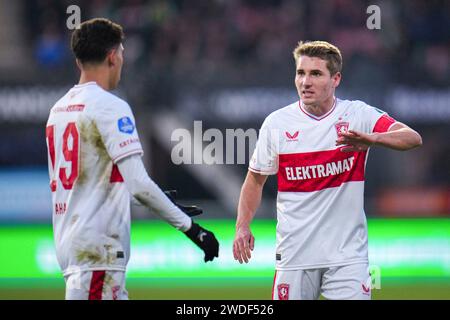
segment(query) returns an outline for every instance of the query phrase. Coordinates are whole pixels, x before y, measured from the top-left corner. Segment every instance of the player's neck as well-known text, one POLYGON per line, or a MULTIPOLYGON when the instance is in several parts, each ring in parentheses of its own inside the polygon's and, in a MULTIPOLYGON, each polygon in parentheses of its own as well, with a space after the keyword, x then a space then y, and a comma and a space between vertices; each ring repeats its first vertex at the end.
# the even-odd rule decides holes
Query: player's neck
POLYGON ((109 91, 110 90, 109 85, 109 77, 107 73, 99 68, 97 69, 82 70, 78 85, 79 84, 82 84, 90 82, 96 82, 98 86, 99 86, 105 90, 109 91))
POLYGON ((326 100, 322 103, 315 104, 311 104, 307 105, 303 103, 302 104, 305 110, 309 113, 315 116, 319 117, 324 115, 330 111, 333 107, 334 106, 335 98, 336 97, 332 96, 326 100))

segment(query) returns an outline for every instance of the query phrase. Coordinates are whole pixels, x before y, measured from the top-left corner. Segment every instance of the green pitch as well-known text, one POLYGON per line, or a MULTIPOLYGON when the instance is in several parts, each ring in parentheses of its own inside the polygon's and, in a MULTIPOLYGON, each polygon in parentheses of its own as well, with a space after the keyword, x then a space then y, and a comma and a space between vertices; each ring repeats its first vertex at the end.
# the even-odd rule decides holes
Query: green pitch
MULTIPOLYGON (((158 221, 139 221, 132 225, 132 256, 127 273, 127 287, 130 299, 211 299, 218 300, 241 299, 255 300, 271 298, 274 270, 275 220, 258 220, 252 228, 257 241, 251 262, 243 266, 234 261, 231 251, 234 234, 234 220, 203 220, 202 225, 214 231, 221 244, 221 253, 219 258, 208 264, 203 263, 202 252, 186 240, 185 236, 165 223, 158 221)), ((369 219, 369 257, 374 285, 379 278, 381 289, 373 289, 373 299, 450 299, 450 219, 369 219)), ((55 255, 51 225, 0 225, 0 299, 64 299, 64 283, 55 255)))
MULTIPOLYGON (((234 299, 241 300, 266 300, 270 299, 271 293, 271 288, 256 286, 255 287, 235 288, 220 288, 216 289, 204 288, 129 288, 129 295, 130 299, 139 300, 221 300, 230 300, 234 299)), ((399 299, 404 300, 417 299, 450 300, 450 286, 428 285, 409 285, 407 286, 387 286, 379 290, 373 290, 373 300, 399 299)), ((16 289, 0 290, 0 299, 3 300, 60 300, 64 298, 64 292, 63 288, 53 289, 34 289, 16 289)))
MULTIPOLYGON (((130 280, 127 286, 130 299, 137 300, 230 300, 234 299, 241 300, 271 300, 272 283, 273 279, 265 278, 258 281, 245 282, 234 278, 226 283, 220 280, 210 279, 203 285, 191 280, 184 280, 177 283, 169 279, 160 279, 151 285, 148 279, 139 280, 135 279, 130 280)), ((450 299, 450 283, 428 282, 402 283, 387 281, 380 288, 372 291, 372 298, 376 300, 397 299, 405 300, 416 299, 450 299)), ((24 284, 16 287, 6 288, 0 288, 0 299, 41 300, 59 300, 64 299, 64 289, 62 281, 40 285, 33 283, 28 287, 24 284)))

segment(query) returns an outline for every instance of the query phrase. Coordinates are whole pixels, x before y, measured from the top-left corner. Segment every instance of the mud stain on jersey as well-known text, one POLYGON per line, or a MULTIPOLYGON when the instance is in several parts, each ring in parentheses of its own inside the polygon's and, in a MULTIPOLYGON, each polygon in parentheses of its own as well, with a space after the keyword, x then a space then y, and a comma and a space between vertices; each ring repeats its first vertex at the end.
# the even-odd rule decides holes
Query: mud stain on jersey
POLYGON ((153 212, 157 212, 156 208, 153 205, 151 199, 152 198, 149 192, 144 192, 142 193, 138 193, 133 195, 134 198, 143 205, 150 209, 153 212))
POLYGON ((86 262, 94 264, 105 264, 110 265, 115 263, 117 254, 112 252, 111 250, 113 246, 110 244, 105 244, 103 250, 99 247, 93 247, 85 249, 79 249, 76 253, 76 257, 79 262, 86 262))
POLYGON ((111 251, 112 247, 113 246, 109 244, 105 244, 104 247, 105 248, 107 253, 106 254, 106 263, 109 264, 113 264, 115 262, 116 258, 116 254, 111 251))
POLYGON ((109 178, 109 173, 108 167, 112 166, 112 162, 97 126, 94 121, 86 120, 88 121, 81 121, 78 123, 82 143, 79 170, 78 184, 83 185, 88 178, 89 172, 86 170, 88 162, 92 166, 91 162, 96 161, 98 166, 100 175, 98 180, 102 181, 109 178), (90 149, 95 150, 93 155, 90 149))
POLYGON ((107 294, 109 292, 107 291, 112 291, 113 286, 114 288, 115 283, 113 278, 110 274, 106 273, 104 279, 103 286, 102 290, 103 294, 107 294))
POLYGON ((76 254, 76 257, 79 262, 89 262, 95 264, 100 264, 104 263, 105 260, 102 254, 95 248, 91 249, 93 250, 78 250, 76 254))
POLYGON ((74 214, 71 218, 70 223, 72 225, 74 225, 77 221, 79 217, 79 216, 78 214, 74 214))

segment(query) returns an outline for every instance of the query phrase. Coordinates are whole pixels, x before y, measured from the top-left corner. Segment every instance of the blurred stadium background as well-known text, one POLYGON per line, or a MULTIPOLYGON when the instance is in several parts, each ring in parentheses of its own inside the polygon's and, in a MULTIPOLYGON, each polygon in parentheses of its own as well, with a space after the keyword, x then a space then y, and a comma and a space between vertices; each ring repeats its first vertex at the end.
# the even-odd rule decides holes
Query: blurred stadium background
POLYGON ((302 1, 298 0, 112 1, 0 0, 0 299, 63 299, 64 283, 55 259, 52 239, 50 191, 48 185, 45 124, 50 106, 79 79, 69 48, 69 31, 66 27, 66 8, 73 3, 81 7, 81 21, 94 17, 107 17, 123 25, 126 33, 124 69, 118 95, 125 97, 134 110, 145 152, 144 161, 151 176, 163 189, 177 189, 184 203, 194 203, 204 207, 203 223, 216 232, 221 243, 221 257, 212 263, 204 264, 199 251, 180 234, 139 207, 133 206, 132 253, 128 275, 128 290, 132 299, 270 299, 274 272, 275 214, 276 180, 270 178, 255 224, 256 247, 252 262, 244 267, 233 261, 231 250, 237 199, 245 174, 249 154, 242 165, 174 165, 171 160, 171 132, 178 127, 193 131, 193 121, 201 119, 203 128, 258 129, 268 113, 297 99, 294 83, 294 64, 291 53, 299 40, 327 39, 341 48, 344 58, 343 81, 337 92, 338 97, 363 100, 388 112, 397 119, 410 125, 423 135, 423 148, 405 153, 379 149, 372 150, 368 161, 365 206, 369 222, 369 249, 374 281, 380 288, 373 291, 373 299, 450 299, 450 2, 445 0, 364 1, 334 0, 302 1), (366 8, 373 3, 381 8, 381 30, 368 30, 366 8))

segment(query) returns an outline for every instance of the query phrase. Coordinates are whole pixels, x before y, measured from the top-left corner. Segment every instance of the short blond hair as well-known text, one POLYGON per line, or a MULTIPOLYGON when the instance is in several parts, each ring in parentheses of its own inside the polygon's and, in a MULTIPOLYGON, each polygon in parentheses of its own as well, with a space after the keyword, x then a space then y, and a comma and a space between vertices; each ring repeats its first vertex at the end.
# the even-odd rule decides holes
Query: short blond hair
POLYGON ((307 42, 300 41, 295 49, 294 48, 293 54, 296 64, 300 56, 317 57, 327 61, 327 68, 332 76, 333 75, 342 70, 342 56, 340 50, 335 46, 325 41, 305 41, 307 42))

